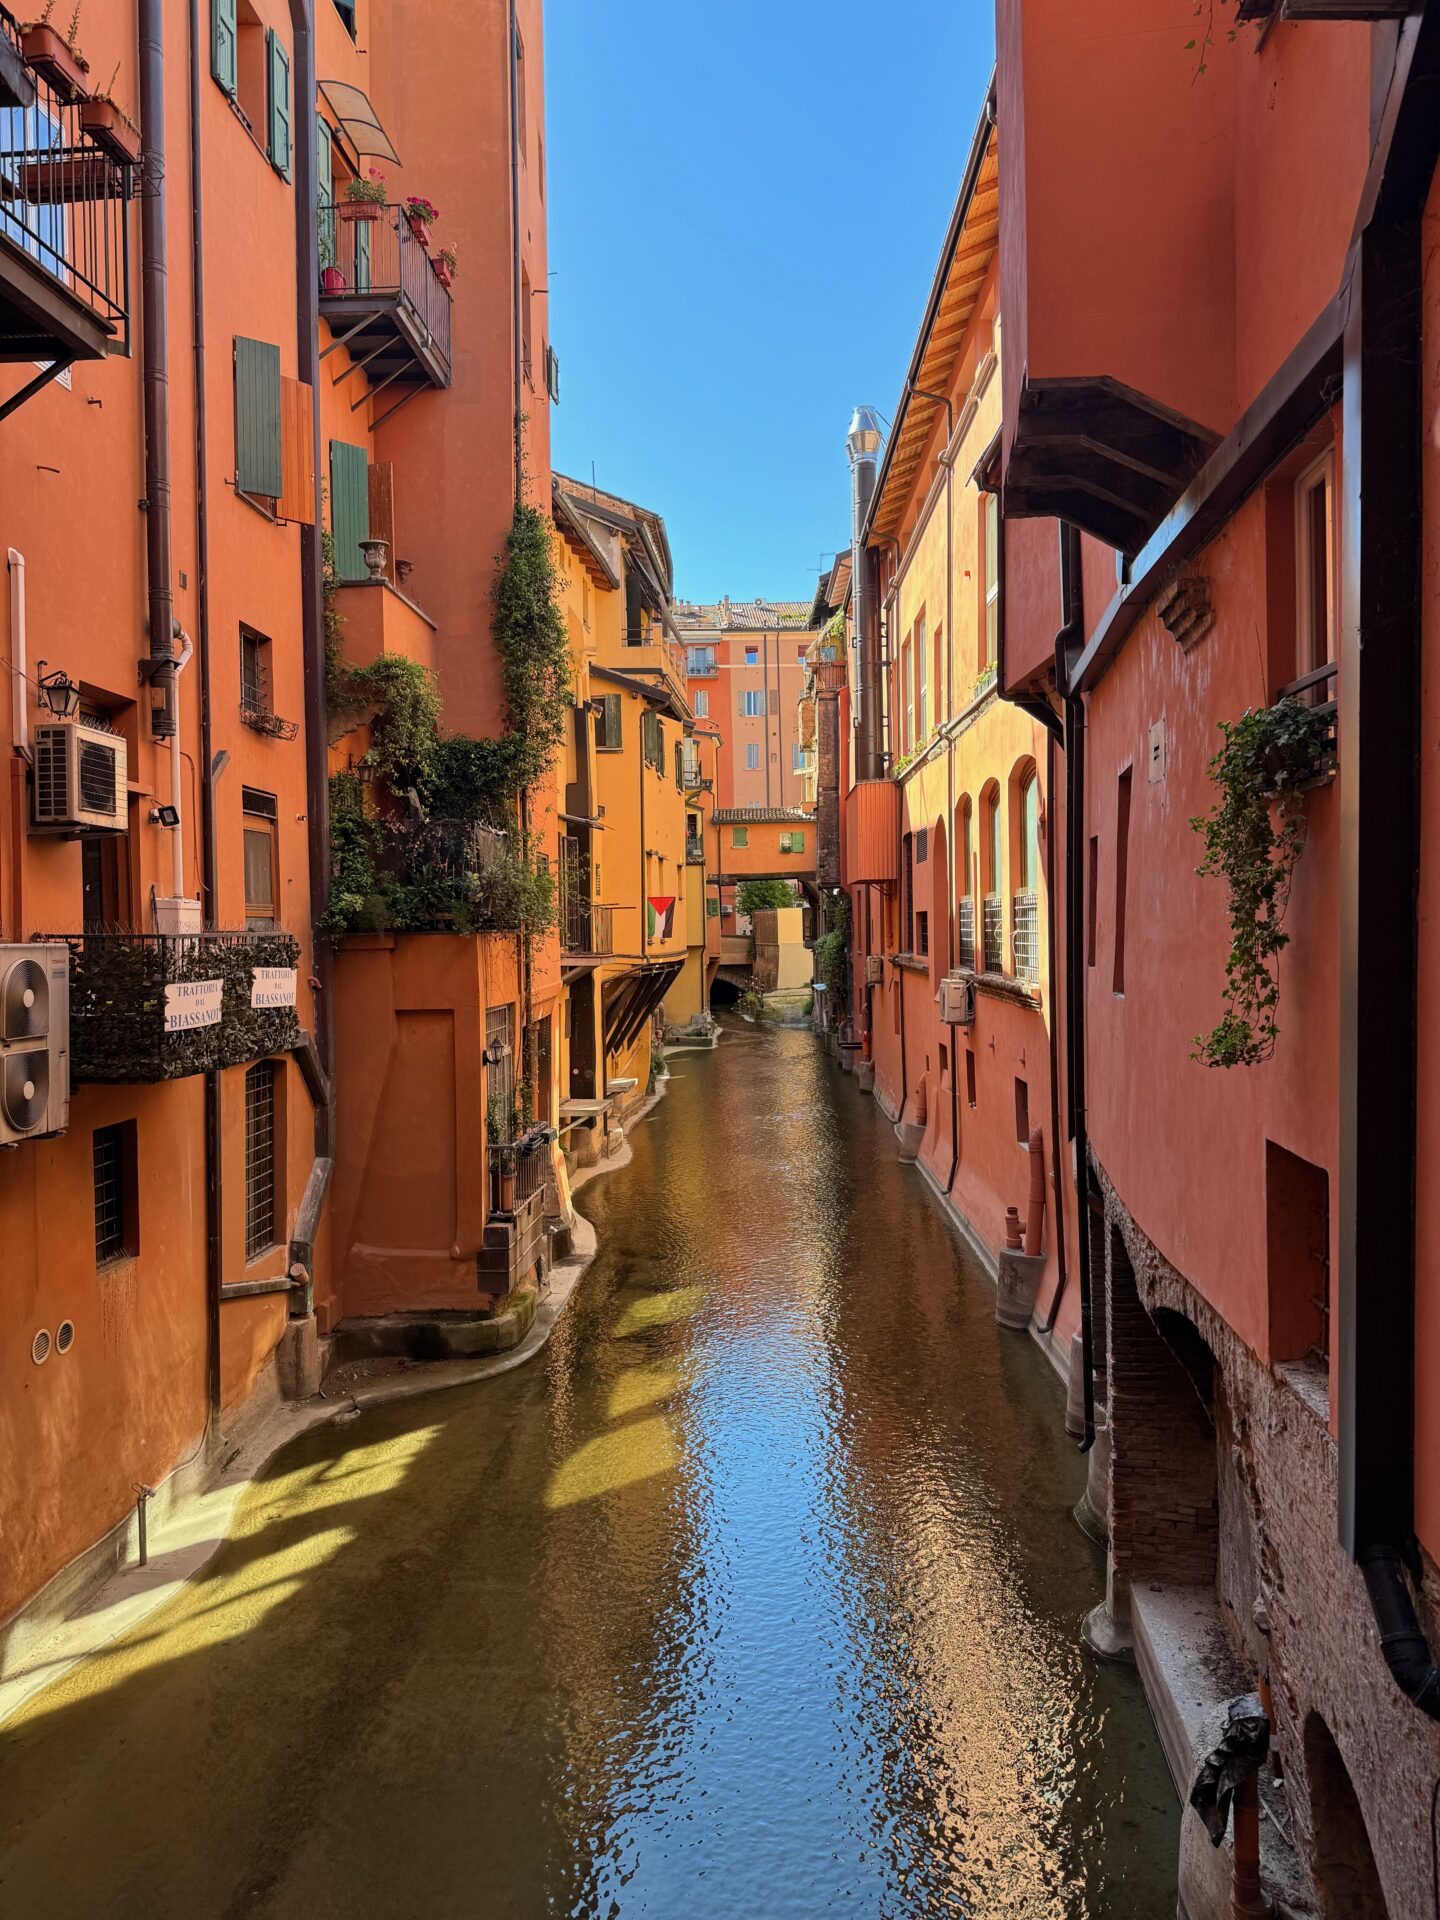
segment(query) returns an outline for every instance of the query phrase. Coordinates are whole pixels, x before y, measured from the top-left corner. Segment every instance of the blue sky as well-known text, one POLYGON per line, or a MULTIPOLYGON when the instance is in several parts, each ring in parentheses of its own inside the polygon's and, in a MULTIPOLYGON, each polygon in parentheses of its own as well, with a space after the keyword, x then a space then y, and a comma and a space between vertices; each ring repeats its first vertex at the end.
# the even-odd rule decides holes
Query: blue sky
POLYGON ((848 539, 848 485, 843 439, 852 407, 861 400, 893 413, 993 60, 993 12, 984 0, 545 0, 551 336, 562 363, 562 403, 552 416, 554 466, 633 498, 663 515, 671 538, 679 597, 809 598, 825 551, 848 539), (869 276, 856 283, 856 235, 864 237, 869 276))

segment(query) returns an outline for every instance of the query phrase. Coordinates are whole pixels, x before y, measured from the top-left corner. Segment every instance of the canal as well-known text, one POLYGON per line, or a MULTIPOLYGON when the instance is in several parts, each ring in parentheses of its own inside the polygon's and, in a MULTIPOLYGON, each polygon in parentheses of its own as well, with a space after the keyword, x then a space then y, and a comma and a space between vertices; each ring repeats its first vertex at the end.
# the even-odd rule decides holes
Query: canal
POLYGON ((633 1163, 583 1190, 602 1248, 540 1358, 500 1379, 379 1409, 308 1435, 276 1457, 201 1580, 122 1640, 36 1697, 0 1735, 0 1914, 62 1920, 239 1920, 239 1916, 655 1920, 936 1919, 1171 1920, 1178 1812, 1134 1672, 1099 1667, 1079 1648, 1079 1622, 1103 1591, 1103 1560, 1070 1519, 1084 1466, 1062 1429, 1058 1386, 1033 1342, 996 1331, 991 1290, 895 1151, 893 1132, 804 1032, 732 1024, 714 1054, 675 1054, 667 1098, 633 1136, 633 1163))

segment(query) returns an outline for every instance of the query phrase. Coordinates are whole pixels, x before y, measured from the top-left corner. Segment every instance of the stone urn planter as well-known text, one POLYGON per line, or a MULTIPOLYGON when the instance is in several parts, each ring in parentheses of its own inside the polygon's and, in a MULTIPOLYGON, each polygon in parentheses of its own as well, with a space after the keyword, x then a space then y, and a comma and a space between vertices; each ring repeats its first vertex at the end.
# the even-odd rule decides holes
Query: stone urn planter
POLYGON ((388 540, 376 537, 361 540, 359 544, 370 578, 377 581, 382 579, 386 576, 389 548, 388 540))

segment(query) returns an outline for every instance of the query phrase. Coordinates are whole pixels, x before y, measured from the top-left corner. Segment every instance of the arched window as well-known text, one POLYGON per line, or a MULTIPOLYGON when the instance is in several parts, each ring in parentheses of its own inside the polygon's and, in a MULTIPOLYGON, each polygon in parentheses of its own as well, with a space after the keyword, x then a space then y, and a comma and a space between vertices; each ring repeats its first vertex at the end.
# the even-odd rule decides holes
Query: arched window
POLYGON ((958 849, 958 862, 956 876, 957 906, 957 965, 964 969, 973 970, 976 963, 975 918, 974 828, 972 807, 969 795, 964 795, 957 806, 956 844, 958 849))
POLYGON ((1023 763, 1012 777, 1012 815, 1014 822, 1014 839, 1012 847, 1012 874, 1015 882, 1012 903, 1012 933, 1016 978, 1025 981, 1038 980, 1039 950, 1038 903, 1039 868, 1038 853, 1038 780, 1034 760, 1023 763))
POLYGON ((983 911, 983 965, 986 972, 1003 972, 1004 927, 1003 904, 1000 891, 1003 868, 1002 859, 1000 798, 998 786, 992 782, 982 797, 982 885, 984 890, 983 911))

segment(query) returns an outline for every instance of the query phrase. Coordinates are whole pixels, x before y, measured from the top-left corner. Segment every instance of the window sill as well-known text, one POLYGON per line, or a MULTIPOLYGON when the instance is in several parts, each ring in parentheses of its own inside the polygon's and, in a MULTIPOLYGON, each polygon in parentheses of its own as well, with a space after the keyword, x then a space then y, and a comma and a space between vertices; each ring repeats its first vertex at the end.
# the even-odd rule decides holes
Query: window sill
MULTIPOLYGON (((279 1275, 260 1276, 240 1281, 224 1283, 219 1290, 221 1302, 290 1292, 293 1284, 287 1272, 279 1275)), ((273 1259, 279 1249, 272 1248, 255 1256, 254 1261, 246 1264, 257 1264, 268 1259, 273 1259)))
POLYGON ((898 953, 891 956, 892 962, 895 966, 920 975, 928 976, 930 969, 929 958, 911 953, 898 953))
POLYGON ((975 991, 997 998, 1006 1000, 1031 1010, 1038 1011, 1042 1004, 1040 990, 1037 986, 1002 973, 980 972, 973 976, 975 991))

